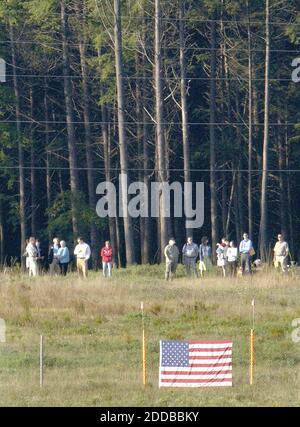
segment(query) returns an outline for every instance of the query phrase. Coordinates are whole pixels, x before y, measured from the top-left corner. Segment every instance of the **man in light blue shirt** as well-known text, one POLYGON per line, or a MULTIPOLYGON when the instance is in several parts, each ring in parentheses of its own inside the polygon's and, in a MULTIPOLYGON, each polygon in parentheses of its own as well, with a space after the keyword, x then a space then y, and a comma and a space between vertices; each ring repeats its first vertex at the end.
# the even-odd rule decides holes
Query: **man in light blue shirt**
POLYGON ((240 243, 239 247, 239 251, 241 256, 241 260, 242 274, 244 275, 246 271, 250 273, 251 275, 251 251, 253 251, 253 246, 252 242, 249 238, 247 233, 243 233, 243 239, 240 243))

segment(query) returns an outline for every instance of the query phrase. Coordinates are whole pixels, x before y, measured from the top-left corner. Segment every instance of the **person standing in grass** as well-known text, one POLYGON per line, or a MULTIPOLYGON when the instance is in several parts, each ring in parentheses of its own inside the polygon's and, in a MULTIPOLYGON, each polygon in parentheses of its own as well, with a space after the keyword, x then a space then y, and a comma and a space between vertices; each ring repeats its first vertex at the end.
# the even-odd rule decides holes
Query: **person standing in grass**
POLYGON ((88 274, 88 261, 91 255, 91 251, 90 247, 87 243, 86 244, 81 236, 77 240, 77 244, 74 251, 74 255, 77 257, 77 271, 79 275, 80 276, 84 276, 82 277, 86 278, 88 274))
POLYGON ((68 266, 70 261, 70 257, 69 250, 66 245, 66 243, 63 239, 60 243, 60 247, 58 251, 57 256, 59 262, 59 266, 61 275, 66 276, 68 270, 68 266))
POLYGON ((196 262, 198 255, 199 251, 198 246, 197 244, 193 242, 193 238, 188 236, 187 241, 187 242, 183 247, 182 251, 183 263, 185 266, 187 275, 189 276, 193 275, 199 278, 198 273, 196 266, 196 262))
POLYGON ((201 243, 199 247, 199 268, 201 277, 205 276, 204 275, 204 272, 208 271, 211 267, 212 266, 211 255, 211 248, 208 244, 208 239, 205 235, 201 240, 201 243))
POLYGON ((24 258, 25 256, 25 267, 27 272, 29 272, 29 259, 28 254, 26 250, 27 247, 29 243, 29 239, 26 239, 25 242, 25 251, 23 255, 24 258))
POLYGON ((111 277, 112 273, 112 267, 113 251, 109 241, 105 241, 105 246, 101 249, 100 254, 101 259, 102 257, 103 275, 105 277, 111 277))
POLYGON ((229 270, 229 275, 232 277, 236 277, 237 273, 237 264, 238 254, 238 250, 236 246, 234 241, 230 241, 229 246, 226 253, 228 270, 229 270))
POLYGON ((280 268, 280 266, 283 273, 287 273, 287 262, 289 254, 289 248, 288 244, 285 240, 283 235, 282 234, 278 234, 278 240, 275 245, 274 250, 274 265, 276 269, 280 268))
POLYGON ((39 274, 40 274, 44 271, 45 267, 45 251, 39 239, 36 239, 37 257, 37 262, 39 274))
POLYGON ((34 237, 29 237, 29 242, 26 247, 26 251, 28 259, 29 272, 29 276, 33 276, 34 277, 38 275, 38 267, 37 262, 38 252, 36 246, 36 242, 34 237))
POLYGON ((253 244, 249 237, 247 233, 243 233, 243 240, 240 242, 239 249, 241 260, 242 275, 243 275, 247 272, 252 275, 251 266, 251 256, 255 254, 255 252, 253 248, 253 244))
POLYGON ((170 238, 168 245, 164 248, 164 253, 166 260, 165 280, 172 280, 177 268, 179 256, 179 251, 174 238, 170 238))
POLYGON ((219 243, 218 242, 216 251, 217 257, 217 266, 221 268, 223 277, 226 277, 227 257, 228 244, 228 240, 226 238, 222 238, 221 243, 219 243))
POLYGON ((60 247, 60 243, 58 238, 57 237, 53 239, 53 244, 50 248, 49 255, 49 265, 50 275, 52 276, 55 274, 59 274, 59 262, 57 257, 58 251, 60 247))

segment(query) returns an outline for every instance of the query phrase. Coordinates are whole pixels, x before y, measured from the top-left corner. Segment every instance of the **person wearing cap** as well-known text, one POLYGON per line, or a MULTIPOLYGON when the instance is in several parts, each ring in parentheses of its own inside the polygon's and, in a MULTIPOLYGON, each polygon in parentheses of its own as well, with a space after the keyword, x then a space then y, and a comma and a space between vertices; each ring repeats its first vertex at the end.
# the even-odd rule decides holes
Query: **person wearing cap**
POLYGON ((193 242, 193 238, 192 237, 188 237, 187 239, 187 243, 184 244, 182 251, 183 263, 185 266, 187 275, 190 276, 195 275, 193 276, 199 277, 198 272, 196 266, 196 262, 198 255, 199 251, 198 246, 197 244, 193 242))
POLYGON ((74 250, 74 254, 77 258, 76 262, 77 266, 77 271, 79 275, 79 276, 83 276, 85 278, 87 277, 88 271, 88 261, 91 255, 91 251, 90 247, 87 243, 86 244, 81 236, 77 240, 77 244, 74 250))
POLYGON ((165 280, 172 280, 173 277, 176 272, 179 256, 179 251, 174 238, 170 238, 168 245, 164 248, 164 253, 166 260, 165 280))

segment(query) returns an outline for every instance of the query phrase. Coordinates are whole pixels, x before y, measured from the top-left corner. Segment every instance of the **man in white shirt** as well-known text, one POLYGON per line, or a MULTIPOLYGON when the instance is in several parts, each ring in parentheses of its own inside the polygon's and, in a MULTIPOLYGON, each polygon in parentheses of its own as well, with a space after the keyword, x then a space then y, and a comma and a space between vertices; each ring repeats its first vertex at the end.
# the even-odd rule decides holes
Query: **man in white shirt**
POLYGON ((275 268, 281 267, 282 272, 285 273, 287 272, 287 261, 289 253, 289 247, 282 234, 278 234, 278 240, 275 245, 274 250, 274 262, 275 268))
POLYGON ((237 268, 238 250, 236 246, 234 241, 230 241, 229 246, 226 253, 227 260, 229 273, 231 277, 236 277, 237 273, 237 268))
POLYGON ((29 242, 26 247, 26 251, 28 262, 29 272, 29 276, 34 276, 34 277, 38 275, 38 267, 37 262, 38 252, 35 243, 35 238, 33 237, 29 237, 29 242))
POLYGON ((90 246, 86 243, 84 241, 81 237, 77 239, 78 244, 76 246, 74 250, 74 254, 77 258, 77 271, 79 275, 79 276, 83 276, 85 278, 87 277, 88 269, 88 261, 91 255, 91 251, 90 246))

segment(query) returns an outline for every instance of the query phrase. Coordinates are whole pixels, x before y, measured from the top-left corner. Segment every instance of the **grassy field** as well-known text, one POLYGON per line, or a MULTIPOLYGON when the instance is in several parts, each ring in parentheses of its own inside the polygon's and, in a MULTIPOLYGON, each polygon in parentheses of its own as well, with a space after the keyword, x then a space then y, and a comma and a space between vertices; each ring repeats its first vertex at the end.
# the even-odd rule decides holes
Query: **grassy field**
POLYGON ((291 337, 293 319, 300 318, 300 279, 295 276, 284 277, 274 272, 260 272, 251 278, 223 279, 217 276, 194 280, 185 279, 181 267, 177 278, 171 284, 162 280, 164 267, 148 266, 115 271, 112 280, 104 280, 99 273, 91 273, 87 281, 81 280, 72 274, 65 278, 55 278, 43 277, 31 280, 18 274, 0 274, 0 318, 6 319, 6 343, 0 343, 0 406, 7 406, 295 406, 300 404, 300 343, 294 343, 291 337), (233 388, 169 389, 159 390, 158 385, 159 339, 185 340, 184 339, 212 339, 233 338, 233 372, 234 384, 233 388), (256 361, 254 386, 249 386, 249 330, 251 326, 251 299, 256 296, 256 361), (145 305, 148 358, 148 386, 142 387, 141 365, 141 324, 140 303, 143 299, 145 305), (41 334, 45 337, 45 384, 43 389, 39 389, 39 338, 41 334))

